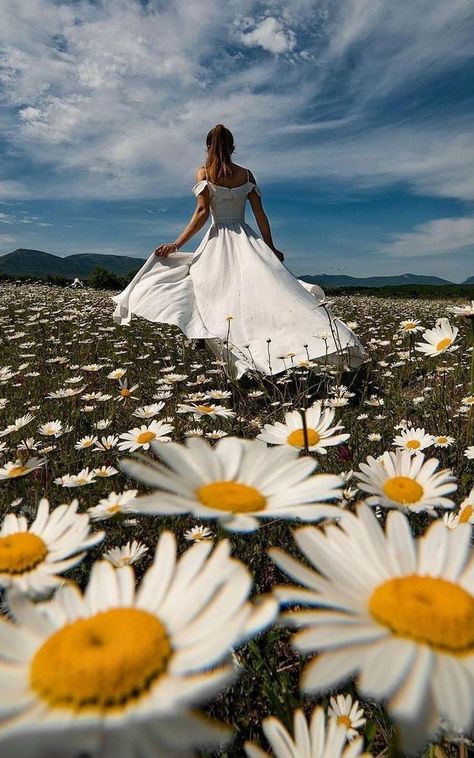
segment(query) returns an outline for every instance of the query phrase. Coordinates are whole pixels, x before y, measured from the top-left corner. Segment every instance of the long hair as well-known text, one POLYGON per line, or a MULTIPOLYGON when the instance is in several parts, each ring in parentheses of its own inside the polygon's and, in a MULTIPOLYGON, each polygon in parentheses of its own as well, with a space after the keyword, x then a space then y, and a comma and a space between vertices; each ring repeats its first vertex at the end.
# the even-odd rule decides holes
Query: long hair
POLYGON ((231 163, 231 155, 234 150, 234 141, 232 133, 223 124, 217 124, 208 133, 206 139, 206 145, 208 148, 208 153, 206 161, 207 174, 210 180, 215 182, 220 178, 226 178, 232 174, 231 163))

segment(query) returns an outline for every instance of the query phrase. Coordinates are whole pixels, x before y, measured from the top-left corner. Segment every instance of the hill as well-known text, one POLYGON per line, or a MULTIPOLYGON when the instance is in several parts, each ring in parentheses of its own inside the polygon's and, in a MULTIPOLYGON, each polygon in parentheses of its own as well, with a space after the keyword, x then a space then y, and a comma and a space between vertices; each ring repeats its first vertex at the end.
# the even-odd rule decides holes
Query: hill
POLYGON ((96 266, 101 266, 113 273, 122 276, 139 269, 146 262, 142 259, 125 256, 102 254, 77 254, 61 257, 43 251, 21 248, 0 257, 0 274, 10 274, 16 276, 27 276, 45 278, 49 275, 64 276, 68 278, 86 278, 96 266))
MULTIPOLYGON (((448 280, 434 276, 415 275, 410 273, 400 275, 388 276, 354 277, 343 275, 329 275, 325 274, 317 275, 303 275, 298 278, 310 283, 315 283, 323 287, 378 287, 408 285, 412 284, 417 285, 436 285, 440 286, 453 285, 454 283, 448 280)), ((474 276, 470 278, 474 282, 474 276)), ((463 283, 469 283, 469 279, 467 281, 463 283)))

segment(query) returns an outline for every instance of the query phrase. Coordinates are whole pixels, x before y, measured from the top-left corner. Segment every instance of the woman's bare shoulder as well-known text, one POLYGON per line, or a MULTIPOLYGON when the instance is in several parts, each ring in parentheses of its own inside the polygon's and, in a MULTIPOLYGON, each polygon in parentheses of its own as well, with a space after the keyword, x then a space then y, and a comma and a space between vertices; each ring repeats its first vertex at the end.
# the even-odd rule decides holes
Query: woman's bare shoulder
POLYGON ((201 165, 197 170, 195 176, 196 182, 198 182, 204 179, 206 179, 206 169, 204 165, 201 165))

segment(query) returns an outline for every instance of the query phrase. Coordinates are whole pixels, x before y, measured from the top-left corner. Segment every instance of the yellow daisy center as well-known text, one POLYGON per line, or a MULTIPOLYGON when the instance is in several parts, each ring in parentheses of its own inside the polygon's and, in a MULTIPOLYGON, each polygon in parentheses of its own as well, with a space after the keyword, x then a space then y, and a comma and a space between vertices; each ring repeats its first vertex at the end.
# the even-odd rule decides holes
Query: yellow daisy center
POLYGON ((119 393, 122 397, 126 397, 130 396, 131 393, 130 390, 126 388, 121 388, 123 389, 120 389, 119 393))
POLYGON ((28 472, 29 470, 30 469, 26 466, 20 465, 10 468, 7 475, 10 478, 14 478, 22 475, 28 472))
POLYGON ((234 481, 216 481, 202 486, 195 492, 201 503, 213 509, 237 513, 247 513, 260 511, 264 509, 266 504, 266 500, 257 489, 242 483, 234 481))
POLYGON ((209 406, 203 405, 199 405, 198 404, 197 409, 203 413, 211 413, 215 410, 215 406, 213 405, 209 406))
POLYGON ((130 607, 111 609, 86 619, 79 619, 63 627, 49 637, 38 650, 32 659, 30 671, 30 684, 34 691, 52 707, 69 708, 75 711, 90 709, 103 712, 125 707, 149 690, 158 677, 164 672, 171 654, 171 647, 165 629, 157 617, 145 611, 130 607))
POLYGON ((405 330, 410 330, 416 327, 416 324, 413 322, 409 322, 405 324, 404 327, 405 330))
POLYGON ((420 441, 414 439, 407 442, 406 447, 412 449, 416 449, 420 447, 420 441))
POLYGON ((11 574, 20 574, 32 569, 44 560, 48 552, 48 548, 42 539, 35 534, 30 532, 19 532, 6 536, 0 538, 0 572, 11 574))
MULTIPOLYGON (((305 448, 304 429, 297 429, 290 433, 287 438, 287 443, 290 445, 301 448, 305 448)), ((315 429, 307 428, 307 440, 308 446, 312 446, 317 444, 320 440, 320 435, 315 429)))
POLYGON ((437 443, 439 444, 443 444, 447 443, 447 437, 443 436, 441 436, 437 438, 437 443))
POLYGON ((436 345, 437 352, 443 350, 448 347, 452 343, 452 339, 447 337, 443 339, 436 345))
POLYGON ((350 718, 346 715, 338 715, 337 720, 338 724, 343 724, 346 728, 350 728, 352 723, 350 718))
POLYGON ((146 431, 138 435, 136 441, 141 444, 145 444, 156 438, 156 434, 154 432, 150 431, 146 431))
POLYGON ((474 505, 468 504, 462 509, 459 519, 459 523, 467 523, 472 515, 474 509, 474 505))
POLYGON ((415 480, 405 476, 396 476, 387 480, 383 486, 383 490, 387 497, 395 502, 403 505, 417 502, 423 497, 423 487, 415 480))
POLYGON ((411 639, 454 653, 472 653, 474 649, 474 597, 460 586, 444 579, 425 576, 410 575, 391 579, 378 586, 371 595, 369 602, 369 610, 375 620, 387 627, 396 635, 411 639))

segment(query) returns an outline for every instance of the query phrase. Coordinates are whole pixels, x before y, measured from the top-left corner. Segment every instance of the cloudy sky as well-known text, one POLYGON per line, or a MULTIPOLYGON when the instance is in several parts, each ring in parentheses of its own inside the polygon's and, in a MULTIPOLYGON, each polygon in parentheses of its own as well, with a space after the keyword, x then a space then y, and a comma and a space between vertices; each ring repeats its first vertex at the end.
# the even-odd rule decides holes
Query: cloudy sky
MULTIPOLYGON (((286 263, 295 274, 342 273, 358 276, 412 272, 437 274, 458 282, 474 274, 474 7, 471 0, 272 0, 93 0, 0 0, 0 255, 22 246, 60 254, 100 252, 146 257, 156 245, 175 239, 193 214, 195 171, 204 159, 204 134, 219 121, 232 130, 236 143, 235 161, 252 169, 262 190, 276 245, 286 253, 286 263)), ((203 231, 184 246, 190 252, 198 246, 203 231)), ((257 228, 249 206, 246 220, 257 228)))

